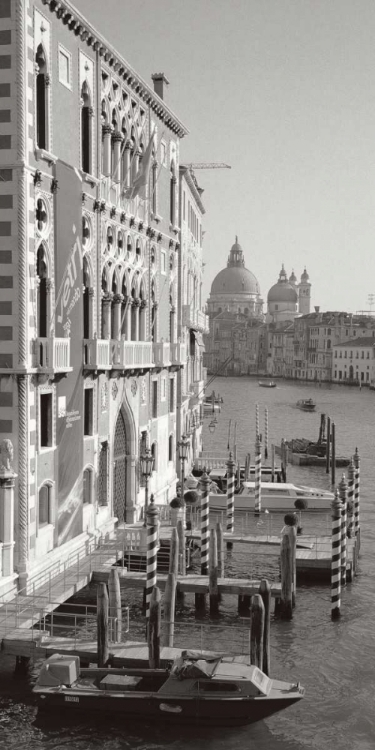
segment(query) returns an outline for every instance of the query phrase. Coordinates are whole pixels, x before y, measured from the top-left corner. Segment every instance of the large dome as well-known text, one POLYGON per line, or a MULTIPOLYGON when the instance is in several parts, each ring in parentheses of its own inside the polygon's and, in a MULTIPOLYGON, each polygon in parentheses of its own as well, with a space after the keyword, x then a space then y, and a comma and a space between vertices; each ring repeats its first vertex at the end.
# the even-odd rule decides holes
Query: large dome
POLYGON ((245 268, 237 267, 229 267, 219 272, 212 283, 211 290, 211 295, 220 294, 239 294, 241 293, 259 295, 260 291, 258 281, 252 272, 245 268))
POLYGON ((260 295, 260 290, 258 281, 252 272, 245 268, 242 248, 240 246, 236 236, 236 241, 232 247, 230 253, 228 260, 227 267, 218 273, 213 282, 211 288, 211 295, 219 295, 226 294, 231 295, 236 294, 245 294, 260 295))
POLYGON ((292 284, 288 282, 286 274, 283 266, 279 276, 278 282, 272 286, 268 293, 267 299, 268 303, 292 303, 294 306, 298 300, 298 296, 296 291, 292 284))

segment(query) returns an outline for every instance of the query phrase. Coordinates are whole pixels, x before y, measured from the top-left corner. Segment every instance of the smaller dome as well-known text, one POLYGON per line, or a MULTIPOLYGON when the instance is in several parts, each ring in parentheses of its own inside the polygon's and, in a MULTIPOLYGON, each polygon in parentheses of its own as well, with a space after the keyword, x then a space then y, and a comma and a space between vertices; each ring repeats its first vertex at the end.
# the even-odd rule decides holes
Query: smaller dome
POLYGON ((301 282, 308 282, 309 280, 309 276, 306 270, 306 266, 304 269, 304 271, 301 276, 301 282))
POLYGON ((292 270, 292 273, 290 277, 289 278, 289 283, 294 284, 297 282, 297 277, 295 275, 294 270, 292 270))
POLYGON ((272 286, 268 293, 267 299, 268 303, 290 303, 295 305, 298 299, 296 290, 288 280, 283 264, 280 273, 278 282, 272 286))

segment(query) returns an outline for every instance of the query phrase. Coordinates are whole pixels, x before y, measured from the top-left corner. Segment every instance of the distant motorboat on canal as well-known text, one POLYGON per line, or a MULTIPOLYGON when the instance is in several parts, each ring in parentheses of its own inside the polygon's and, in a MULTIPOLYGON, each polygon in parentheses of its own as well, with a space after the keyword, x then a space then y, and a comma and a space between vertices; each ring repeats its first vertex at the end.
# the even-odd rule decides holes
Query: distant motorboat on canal
POLYGON ((275 388, 277 384, 276 383, 275 381, 271 380, 262 380, 258 382, 258 385, 261 387, 271 388, 275 388))
POLYGON ((297 401, 296 406, 298 408, 304 411, 309 412, 314 412, 316 408, 316 404, 311 398, 309 399, 302 399, 297 401))

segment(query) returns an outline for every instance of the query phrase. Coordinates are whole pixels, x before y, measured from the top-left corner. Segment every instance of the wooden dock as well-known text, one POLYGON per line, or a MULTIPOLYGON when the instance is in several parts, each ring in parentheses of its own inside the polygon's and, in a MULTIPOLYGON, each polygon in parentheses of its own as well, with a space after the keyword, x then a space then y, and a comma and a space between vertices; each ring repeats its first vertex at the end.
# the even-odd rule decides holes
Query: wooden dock
MULTIPOLYGON (((230 594, 236 596, 251 596, 259 593, 260 580, 254 580, 234 578, 218 578, 218 588, 219 594, 230 594)), ((181 593, 209 594, 209 577, 200 575, 187 575, 185 576, 179 576, 177 582, 177 591, 181 593)), ((121 577, 120 582, 121 588, 132 589, 144 589, 146 586, 146 575, 138 572, 121 572, 121 577)), ((108 582, 109 576, 109 571, 94 571, 92 580, 95 582, 108 582)), ((279 597, 281 592, 281 583, 271 583, 271 595, 275 598, 279 597)), ((157 579, 157 584, 160 589, 164 590, 167 578, 167 576, 158 574, 157 579)))

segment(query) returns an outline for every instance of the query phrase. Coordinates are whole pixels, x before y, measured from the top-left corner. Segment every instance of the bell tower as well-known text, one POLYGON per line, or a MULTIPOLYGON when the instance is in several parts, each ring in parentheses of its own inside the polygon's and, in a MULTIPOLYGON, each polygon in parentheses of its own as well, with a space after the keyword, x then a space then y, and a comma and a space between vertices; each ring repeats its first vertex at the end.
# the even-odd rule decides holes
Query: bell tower
POLYGON ((310 313, 311 297, 311 284, 309 281, 309 276, 307 272, 305 267, 304 271, 301 276, 301 280, 298 286, 298 300, 299 314, 304 315, 310 313))

